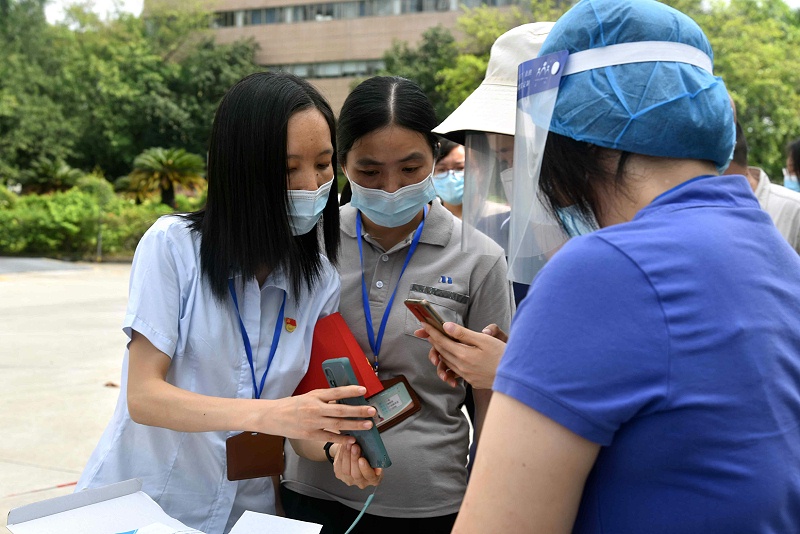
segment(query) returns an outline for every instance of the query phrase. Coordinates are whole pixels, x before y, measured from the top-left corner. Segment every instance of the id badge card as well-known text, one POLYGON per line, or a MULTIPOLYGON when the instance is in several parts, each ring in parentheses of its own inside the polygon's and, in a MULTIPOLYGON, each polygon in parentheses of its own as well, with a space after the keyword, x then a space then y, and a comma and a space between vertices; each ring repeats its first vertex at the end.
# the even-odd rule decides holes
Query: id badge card
POLYGON ((226 439, 227 473, 227 478, 231 481, 282 475, 284 468, 284 437, 252 432, 243 432, 226 439))
POLYGON ((396 425, 417 412, 421 409, 421 402, 403 374, 390 379, 381 381, 384 387, 382 391, 366 399, 368 404, 374 407, 377 412, 374 418, 377 429, 381 432, 396 425))

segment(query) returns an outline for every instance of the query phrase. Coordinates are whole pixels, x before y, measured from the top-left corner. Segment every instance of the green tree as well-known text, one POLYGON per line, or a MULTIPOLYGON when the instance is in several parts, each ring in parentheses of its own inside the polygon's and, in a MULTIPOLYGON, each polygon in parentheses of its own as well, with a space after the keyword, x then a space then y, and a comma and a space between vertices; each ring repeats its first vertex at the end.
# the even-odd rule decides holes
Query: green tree
POLYGON ((136 157, 134 161, 133 170, 130 175, 130 187, 141 197, 160 191, 161 195, 161 203, 175 208, 175 185, 193 189, 201 186, 204 180, 204 173, 205 167, 203 158, 198 155, 187 152, 183 149, 168 148, 151 148, 136 157))
POLYGON ((183 146, 187 151, 201 154, 205 154, 216 107, 227 90, 243 77, 261 69, 255 62, 257 46, 253 40, 242 40, 229 44, 217 44, 209 37, 198 42, 179 63, 179 69, 170 84, 171 91, 176 95, 178 105, 188 116, 187 124, 182 128, 182 139, 165 139, 150 146, 183 146))
POLYGON ((721 77, 737 106, 738 118, 745 132, 750 150, 750 163, 764 168, 773 181, 782 182, 781 169, 785 162, 784 147, 789 140, 800 136, 800 72, 796 67, 800 62, 800 23, 797 11, 793 11, 781 0, 735 0, 708 4, 695 0, 671 0, 666 2, 692 17, 707 35, 714 51, 715 74, 721 77))
POLYGON ((539 21, 554 21, 574 4, 574 0, 533 0, 524 10, 515 6, 507 10, 499 10, 485 5, 465 10, 465 14, 458 19, 458 28, 463 37, 457 44, 459 53, 454 62, 439 73, 436 91, 444 96, 448 109, 454 109, 464 101, 480 84, 485 76, 492 45, 498 37, 512 28, 527 23, 539 21))
POLYGON ((447 94, 437 91, 437 86, 440 82, 439 73, 454 64, 457 54, 454 38, 450 31, 440 25, 428 29, 423 34, 417 48, 410 46, 407 42, 395 41, 390 49, 382 56, 386 67, 379 73, 383 75, 402 76, 416 82, 431 100, 438 118, 442 120, 455 108, 448 104, 447 94))
POLYGON ((61 56, 53 53, 56 44, 55 31, 45 21, 42 2, 38 0, 10 0, 4 5, 5 15, 0 17, 0 184, 18 181, 20 170, 29 168, 36 161, 43 159, 51 160, 68 159, 73 153, 73 140, 78 131, 76 118, 64 114, 59 99, 61 56))

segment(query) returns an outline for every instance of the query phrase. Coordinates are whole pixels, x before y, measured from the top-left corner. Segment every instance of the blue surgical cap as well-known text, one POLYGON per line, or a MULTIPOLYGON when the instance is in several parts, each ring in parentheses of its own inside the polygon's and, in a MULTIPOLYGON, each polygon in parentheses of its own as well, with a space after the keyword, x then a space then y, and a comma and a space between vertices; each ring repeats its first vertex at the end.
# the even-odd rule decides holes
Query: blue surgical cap
MULTIPOLYGON (((725 168, 731 159, 735 140, 733 112, 727 91, 721 79, 698 67, 685 63, 664 61, 616 65, 572 74, 562 79, 550 127, 552 132, 599 146, 652 156, 706 160, 714 162, 719 169, 725 168)), ((540 56, 566 49, 570 53, 622 43, 649 41, 666 41, 686 44, 705 52, 713 62, 713 53, 706 37, 698 25, 683 13, 654 0, 582 0, 558 20, 541 48, 540 56)))

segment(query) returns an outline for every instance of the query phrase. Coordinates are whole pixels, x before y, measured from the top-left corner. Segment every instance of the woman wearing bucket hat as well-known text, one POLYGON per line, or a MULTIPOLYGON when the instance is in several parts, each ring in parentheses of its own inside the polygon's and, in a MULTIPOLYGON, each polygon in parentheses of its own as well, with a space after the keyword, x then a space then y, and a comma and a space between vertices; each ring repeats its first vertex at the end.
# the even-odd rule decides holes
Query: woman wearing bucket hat
POLYGON ((781 237, 742 176, 717 176, 728 163, 734 143, 733 115, 723 82, 711 74, 713 55, 705 35, 691 19, 664 4, 648 0, 582 0, 555 24, 537 60, 523 70, 520 105, 526 116, 517 126, 515 190, 512 211, 512 246, 522 250, 536 242, 544 255, 559 245, 546 234, 581 235, 564 244, 538 274, 514 321, 509 343, 499 367, 478 457, 454 532, 655 532, 800 532, 800 259, 781 237), (515 223, 535 234, 536 239, 515 241, 515 223), (552 85, 540 84, 540 76, 554 76, 552 85))
MULTIPOLYGON (((554 23, 550 22, 537 22, 517 26, 498 37, 492 47, 485 77, 479 87, 446 119, 432 131, 447 139, 466 146, 464 188, 462 210, 462 249, 483 255, 484 233, 508 251, 508 244, 516 114, 517 75, 520 64, 536 56, 554 23)), ((436 343, 429 356, 442 379, 455 388, 459 377, 478 387, 490 388, 508 335, 495 325, 489 325, 481 332, 474 332, 453 323, 448 323, 449 334, 462 343, 448 343, 446 351, 441 343, 436 343)), ((515 302, 518 306, 527 293, 529 285, 515 282, 513 286, 515 302)), ((423 328, 415 333, 421 337, 433 336, 436 341, 445 339, 431 328, 423 328)), ((473 447, 471 458, 475 456, 473 447)))
MULTIPOLYGON (((464 180, 462 246, 465 250, 483 253, 482 244, 486 242, 481 234, 485 234, 507 249, 508 233, 508 215, 510 202, 516 106, 517 72, 520 63, 535 57, 552 26, 553 22, 536 22, 515 27, 498 37, 492 47, 485 77, 479 87, 449 116, 432 131, 466 147, 464 180)), ((524 295, 524 291, 516 295, 518 302, 524 295)))

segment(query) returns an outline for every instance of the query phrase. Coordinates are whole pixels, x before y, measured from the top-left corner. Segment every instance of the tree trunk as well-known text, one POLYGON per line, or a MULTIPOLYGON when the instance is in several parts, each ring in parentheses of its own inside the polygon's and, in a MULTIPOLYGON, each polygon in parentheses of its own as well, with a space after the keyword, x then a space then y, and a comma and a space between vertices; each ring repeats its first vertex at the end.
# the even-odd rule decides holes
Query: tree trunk
POLYGON ((166 188, 162 186, 161 189, 161 203, 169 206, 175 209, 175 191, 173 183, 169 181, 169 184, 166 188))

